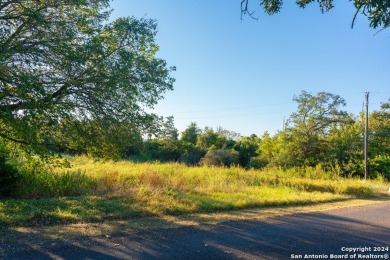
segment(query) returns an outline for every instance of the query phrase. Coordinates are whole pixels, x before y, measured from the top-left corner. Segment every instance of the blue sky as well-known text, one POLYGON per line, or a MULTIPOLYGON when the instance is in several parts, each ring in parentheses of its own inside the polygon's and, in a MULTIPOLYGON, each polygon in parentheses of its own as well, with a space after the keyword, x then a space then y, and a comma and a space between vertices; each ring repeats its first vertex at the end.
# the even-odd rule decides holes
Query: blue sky
POLYGON ((174 90, 166 93, 165 97, 154 109, 155 113, 164 116, 174 116, 176 126, 181 133, 193 120, 201 127, 210 126, 215 128, 219 126, 246 135, 254 134, 261 135, 265 130, 273 134, 282 128, 283 120, 296 110, 297 106, 292 100, 293 96, 305 90, 314 94, 321 91, 337 94, 346 99, 347 105, 344 109, 355 114, 362 110, 365 92, 370 91, 370 110, 376 109, 390 97, 390 28, 373 36, 378 30, 369 28, 367 18, 361 15, 357 17, 354 29, 350 30, 354 11, 351 1, 335 1, 336 7, 326 14, 322 14, 316 2, 305 9, 298 8, 294 2, 286 0, 281 13, 271 16, 264 13, 259 5, 260 0, 251 0, 251 9, 256 11, 257 21, 244 16, 244 21, 240 21, 240 0, 187 1, 173 0, 115 0, 110 4, 113 9, 112 18, 127 16, 143 17, 154 19, 158 22, 158 33, 156 41, 160 48, 158 56, 166 60, 170 66, 176 66, 174 90))

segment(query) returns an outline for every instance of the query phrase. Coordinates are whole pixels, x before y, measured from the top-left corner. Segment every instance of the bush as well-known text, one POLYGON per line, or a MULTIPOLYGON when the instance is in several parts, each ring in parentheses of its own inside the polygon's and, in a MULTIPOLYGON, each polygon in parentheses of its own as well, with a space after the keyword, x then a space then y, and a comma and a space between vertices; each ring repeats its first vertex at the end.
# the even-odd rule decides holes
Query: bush
POLYGON ((364 175, 364 168, 363 159, 357 160, 359 159, 352 159, 345 163, 341 164, 342 175, 346 177, 363 177, 364 175))
POLYGON ((251 157, 249 161, 248 166, 250 168, 259 169, 264 168, 268 164, 266 160, 262 159, 259 157, 251 157))
POLYGON ((146 157, 150 159, 151 160, 157 160, 163 162, 174 161, 178 161, 181 155, 180 147, 180 143, 178 141, 174 140, 159 140, 155 139, 153 140, 147 141, 145 144, 145 149, 146 157))
POLYGON ((227 166, 238 165, 239 163, 239 154, 237 151, 231 150, 225 150, 221 149, 219 150, 211 150, 207 152, 205 156, 201 159, 200 163, 203 165, 212 166, 227 166))
POLYGON ((13 166, 9 161, 9 157, 8 152, 0 143, 0 197, 5 195, 5 197, 9 196, 12 191, 13 190, 18 178, 18 172, 15 166, 13 166))
POLYGON ((381 175, 386 179, 389 181, 390 181, 390 156, 388 155, 379 155, 370 160, 369 163, 369 170, 370 176, 375 177, 379 177, 377 176, 381 175))
POLYGON ((205 152, 191 143, 182 143, 183 151, 180 157, 179 161, 188 165, 198 165, 201 159, 205 154, 207 152, 205 152))

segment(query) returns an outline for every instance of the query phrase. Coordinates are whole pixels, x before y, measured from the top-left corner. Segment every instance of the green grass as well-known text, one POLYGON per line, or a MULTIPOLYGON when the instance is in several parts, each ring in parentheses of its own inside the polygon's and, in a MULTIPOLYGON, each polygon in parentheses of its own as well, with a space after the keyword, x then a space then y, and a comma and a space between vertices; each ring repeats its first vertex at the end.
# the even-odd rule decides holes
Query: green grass
POLYGON ((378 181, 364 181, 356 179, 345 179, 338 176, 336 172, 326 172, 320 167, 296 169, 285 171, 279 169, 247 170, 240 168, 193 167, 172 163, 163 164, 157 163, 134 163, 126 161, 114 162, 97 162, 84 157, 70 158, 72 166, 70 169, 56 168, 52 171, 42 170, 35 173, 27 173, 23 175, 14 193, 18 199, 0 199, 0 225, 24 226, 50 225, 55 224, 96 222, 125 219, 148 216, 162 216, 204 212, 211 212, 261 207, 288 205, 303 205, 357 198, 378 196, 388 190, 389 184, 378 181))

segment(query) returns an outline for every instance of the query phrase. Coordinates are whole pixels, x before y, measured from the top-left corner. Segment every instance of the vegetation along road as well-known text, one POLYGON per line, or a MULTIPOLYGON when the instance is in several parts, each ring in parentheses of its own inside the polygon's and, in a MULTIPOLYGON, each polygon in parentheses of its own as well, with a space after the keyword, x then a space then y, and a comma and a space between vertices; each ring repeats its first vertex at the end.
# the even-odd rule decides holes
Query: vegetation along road
POLYGON ((238 258, 251 259, 297 259, 302 258, 331 259, 341 258, 354 259, 388 259, 390 235, 390 201, 380 203, 320 212, 295 214, 260 220, 250 220, 230 221, 214 225, 205 225, 166 229, 158 229, 133 232, 126 234, 107 236, 98 236, 80 239, 70 239, 65 242, 57 243, 50 242, 42 243, 35 241, 30 244, 29 248, 8 250, 3 247, 2 256, 6 259, 171 259, 234 259, 238 258))
MULTIPOLYGON (((342 259, 388 259, 390 232, 390 101, 386 70, 389 66, 388 37, 378 33, 390 27, 390 0, 350 0, 349 13, 340 5, 336 9, 349 14, 346 27, 361 27, 359 16, 365 16, 372 31, 356 31, 352 34, 338 29, 346 15, 331 13, 329 23, 312 15, 293 20, 294 11, 283 10, 285 23, 262 19, 257 27, 242 23, 245 17, 257 18, 250 4, 260 4, 266 13, 275 14, 282 9, 283 0, 241 0, 205 5, 196 1, 163 1, 80 0, 0 0, 0 259, 282 259, 287 258, 342 259), (236 2, 237 15, 229 14, 230 2, 236 2), (361 99, 365 91, 365 113, 360 112, 361 99), (179 90, 166 97, 174 88, 179 90)), ((303 9, 316 1, 322 12, 331 11, 338 0, 297 0, 296 4, 303 9)))

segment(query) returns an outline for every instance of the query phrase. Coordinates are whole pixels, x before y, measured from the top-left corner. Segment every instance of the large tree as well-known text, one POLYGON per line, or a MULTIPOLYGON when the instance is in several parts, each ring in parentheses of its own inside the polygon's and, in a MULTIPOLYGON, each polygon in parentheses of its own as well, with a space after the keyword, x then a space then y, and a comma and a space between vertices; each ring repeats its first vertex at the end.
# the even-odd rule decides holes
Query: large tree
MULTIPOLYGON (((353 28, 356 16, 360 13, 368 17, 370 23, 370 27, 375 28, 380 28, 384 29, 390 26, 390 0, 353 0, 353 3, 356 9, 356 11, 352 19, 352 26, 353 28)), ((315 2, 319 4, 320 8, 323 13, 328 11, 334 7, 334 0, 296 0, 296 4, 302 8, 305 8, 309 4, 315 2)), ((283 0, 261 0, 259 5, 263 6, 265 12, 271 15, 277 13, 281 10, 283 4, 283 0)), ((241 0, 241 17, 248 15, 256 19, 253 14, 255 13, 248 9, 249 0, 241 0)))
POLYGON ((291 114, 285 130, 279 132, 272 138, 266 135, 262 139, 259 152, 261 157, 274 164, 286 167, 308 165, 312 166, 321 163, 327 163, 326 159, 330 156, 326 153, 329 148, 329 136, 331 136, 341 128, 354 122, 348 114, 339 108, 345 105, 345 100, 339 96, 325 92, 319 92, 315 96, 303 90, 300 95, 296 96, 293 100, 299 105, 297 111, 291 114))
POLYGON ((321 161, 324 157, 327 149, 327 138, 332 132, 337 131, 339 127, 348 123, 352 123, 351 119, 346 111, 341 110, 340 108, 346 105, 345 100, 338 95, 325 92, 320 92, 314 95, 302 90, 301 94, 293 99, 298 103, 298 110, 290 115, 286 131, 292 136, 291 148, 295 151, 290 153, 295 155, 298 161, 299 160, 305 161, 305 163, 314 165, 321 161))
MULTIPOLYGON (((0 4, 0 137, 8 140, 26 145, 34 149, 45 143, 46 138, 58 125, 67 122, 77 122, 74 127, 83 128, 83 122, 92 120, 95 124, 99 124, 104 132, 104 125, 121 122, 130 122, 134 126, 142 127, 145 121, 151 118, 143 111, 147 107, 153 107, 165 91, 171 90, 174 80, 169 74, 175 68, 169 68, 165 61, 155 56, 159 48, 154 41, 157 26, 155 21, 145 19, 121 18, 109 23, 109 0, 28 0, 12 1, 2 0, 0 4)), ((81 134, 87 131, 77 131, 81 134)))
POLYGON ((294 101, 298 103, 298 108, 297 112, 292 113, 288 121, 288 124, 298 131, 305 135, 313 136, 314 135, 319 135, 323 136, 328 134, 329 132, 340 124, 347 122, 350 120, 346 111, 340 110, 340 108, 346 105, 345 100, 338 95, 325 92, 320 92, 315 95, 313 95, 303 90, 300 95, 293 98, 294 101))

